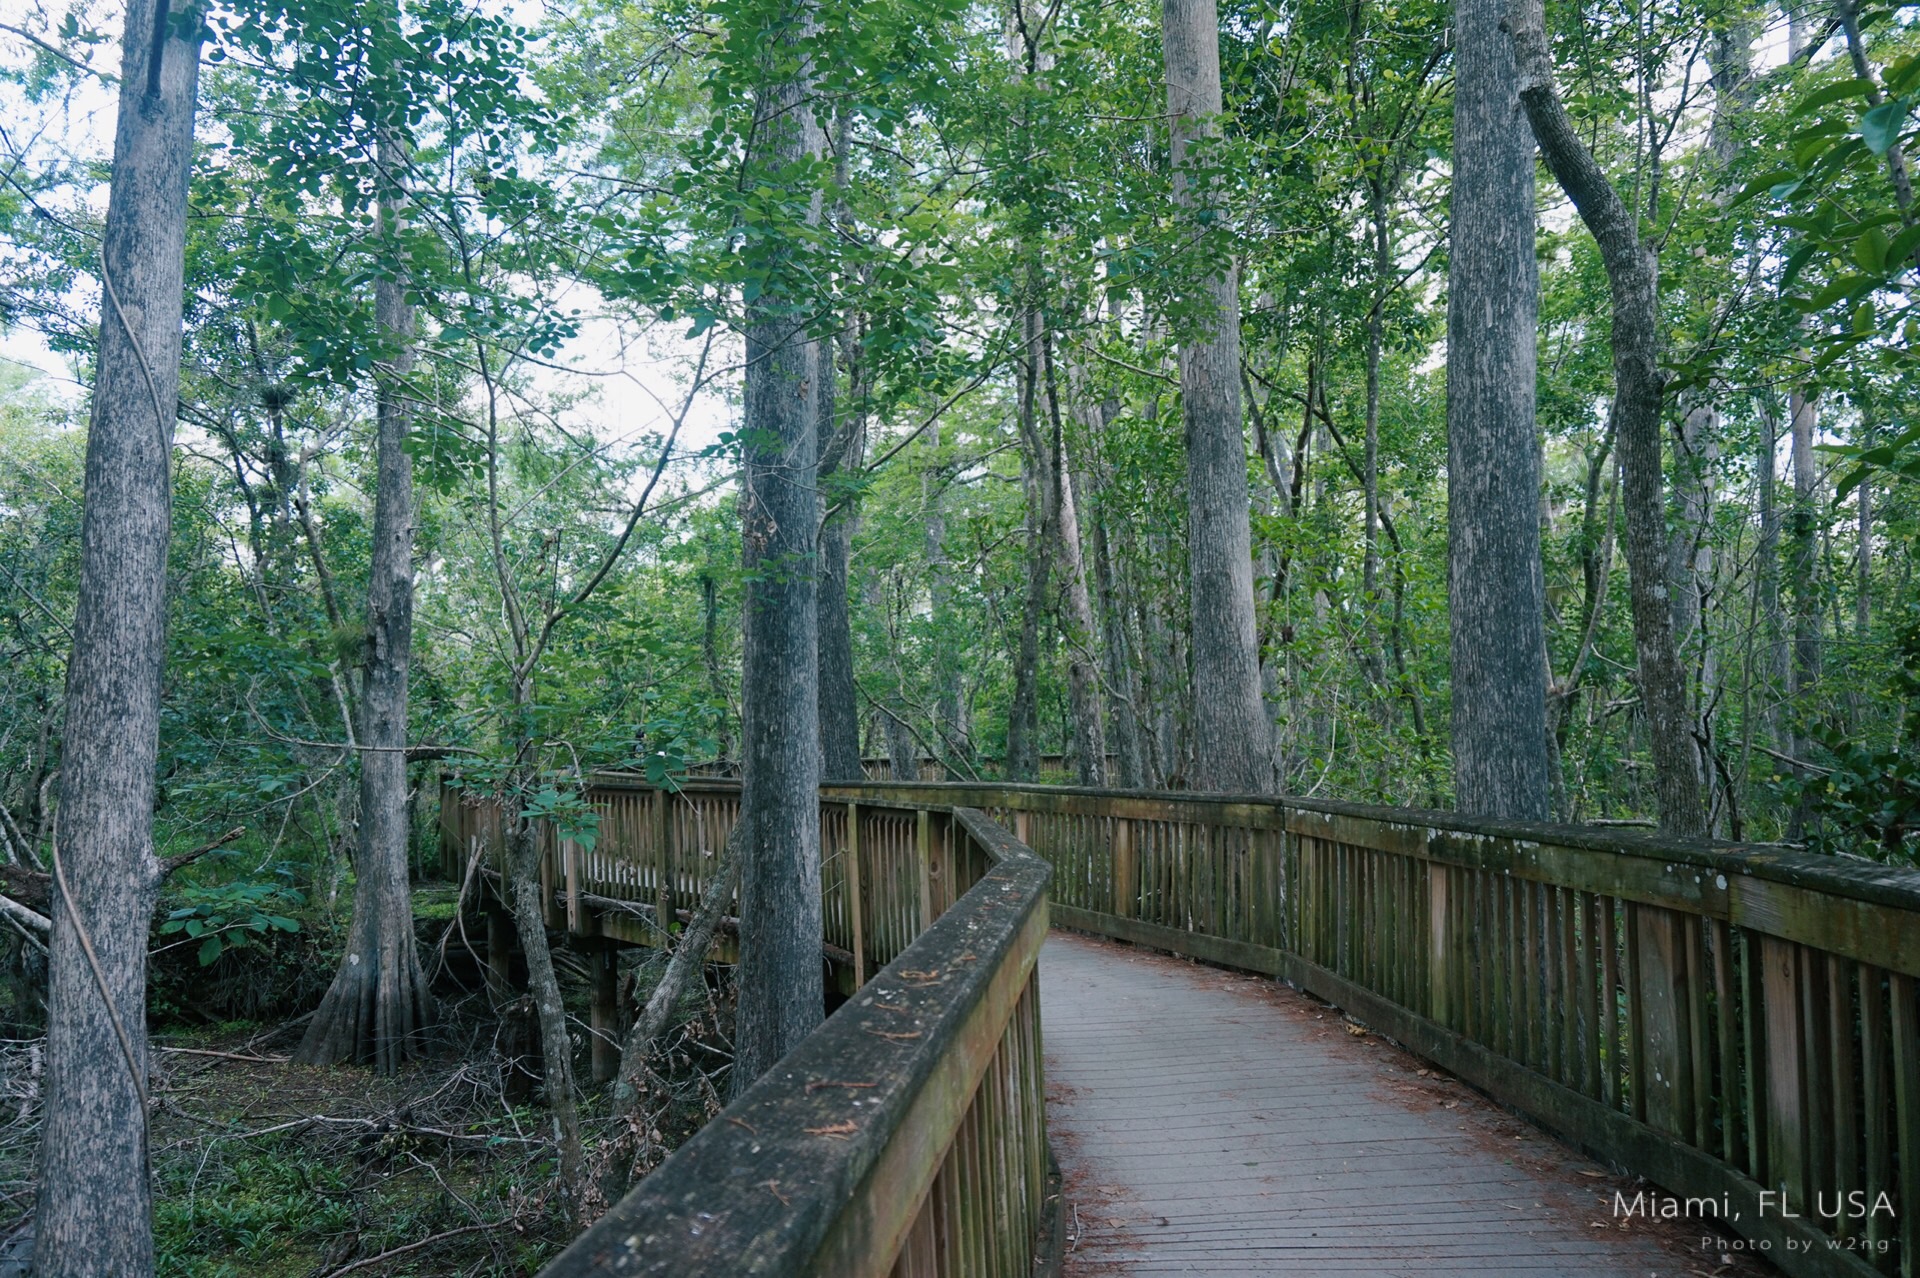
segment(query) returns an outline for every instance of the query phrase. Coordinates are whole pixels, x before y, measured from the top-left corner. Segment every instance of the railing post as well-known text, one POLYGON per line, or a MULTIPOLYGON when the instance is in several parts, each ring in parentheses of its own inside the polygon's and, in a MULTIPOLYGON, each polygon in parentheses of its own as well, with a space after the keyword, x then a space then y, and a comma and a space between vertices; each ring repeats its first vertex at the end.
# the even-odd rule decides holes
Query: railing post
POLYGON ((862 888, 861 843, 859 831, 860 810, 858 804, 850 802, 847 806, 847 866, 844 880, 847 894, 853 958, 855 989, 864 986, 866 979, 866 954, 865 947, 864 902, 862 888))
POLYGON ((1453 966, 1453 939, 1449 923, 1451 913, 1449 905, 1450 879, 1448 866, 1437 862, 1427 862, 1429 896, 1429 1018, 1443 1026, 1454 1027, 1451 995, 1453 966))
POLYGON ((617 994, 618 949, 612 942, 603 940, 589 949, 588 954, 592 980, 590 1013, 591 1041, 591 1077, 595 1084, 611 1081, 617 1073, 621 1051, 619 1040, 620 1031, 617 994))
POLYGON ((1691 1066, 1686 961, 1680 915, 1662 907, 1636 904, 1629 911, 1638 980, 1632 995, 1637 1003, 1644 1059, 1631 1063, 1645 1098, 1644 1118, 1652 1127, 1687 1140, 1691 1140, 1691 1066))
POLYGON ((657 948, 665 949, 674 919, 674 910, 670 837, 671 824, 668 811, 668 791, 659 788, 655 793, 652 813, 656 851, 655 874, 655 890, 656 920, 659 931, 659 943, 657 948))
POLYGON ((931 811, 922 807, 917 813, 917 851, 919 914, 919 926, 922 930, 933 922, 931 884, 931 811))
POLYGON ((1128 918, 1137 917, 1138 873, 1138 859, 1134 842, 1132 821, 1124 817, 1114 817, 1113 860, 1113 914, 1128 918))
POLYGON ((578 849, 574 840, 567 838, 558 839, 559 851, 566 897, 565 909, 567 930, 571 933, 580 933, 578 849))
POLYGON ((1795 944, 1764 935, 1759 941, 1765 1026, 1765 1148, 1769 1187, 1785 1190, 1792 1205, 1806 1201, 1807 1188, 1805 1168, 1807 1098, 1805 1094, 1805 1047, 1800 965, 1795 944))

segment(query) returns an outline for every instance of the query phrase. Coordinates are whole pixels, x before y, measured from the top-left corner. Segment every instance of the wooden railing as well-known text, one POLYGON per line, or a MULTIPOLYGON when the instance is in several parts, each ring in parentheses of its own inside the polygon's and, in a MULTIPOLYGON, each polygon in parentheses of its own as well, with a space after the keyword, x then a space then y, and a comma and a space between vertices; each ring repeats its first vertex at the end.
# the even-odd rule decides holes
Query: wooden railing
MULTIPOLYGON (((543 1271, 552 1278, 621 1275, 751 1274, 1024 1276, 1032 1271, 1044 1215, 1048 1170, 1036 963, 1047 928, 1048 866, 981 813, 945 805, 903 805, 885 796, 822 791, 822 887, 828 951, 851 998, 806 1040, 667 1160, 543 1271)), ((668 793, 604 777, 588 793, 602 821, 591 851, 542 831, 542 873, 552 924, 586 935, 653 943, 659 923, 696 901, 739 811, 739 787, 709 781, 668 793)), ((502 852, 499 807, 447 795, 442 812, 442 856, 455 874, 475 860, 498 869, 502 852)))
MULTIPOLYGON (((576 1246, 560 1273, 669 1272, 686 1256, 733 1257, 747 1235, 787 1259, 764 1272, 876 1273, 885 1267, 822 1267, 818 1245, 851 1213, 887 1239, 906 1237, 900 1192, 874 1206, 883 1155, 823 1134, 845 1121, 879 1122, 892 1149, 901 1116, 937 1104, 891 1082, 898 1070, 934 1071, 966 1039, 976 1062, 992 1029, 967 1037, 957 1005, 998 1007, 986 969, 1028 973, 1042 920, 1283 978, 1336 1005, 1566 1138, 1678 1195, 1688 1216, 1737 1236, 1792 1275, 1920 1274, 1920 874, 1852 860, 1325 802, 1222 799, 1009 785, 866 785, 823 788, 829 941, 848 950, 848 968, 894 963, 749 1099, 743 1126, 717 1121, 686 1148, 699 1173, 660 1170, 592 1238, 596 1247, 666 1248, 659 1267, 591 1268, 576 1246), (1054 867, 1049 904, 1017 849, 976 884, 992 829, 961 809, 981 809, 1054 867), (823 1169, 826 1196, 793 1197, 806 1242, 789 1245, 786 1177, 796 1161, 823 1169), (915 1007, 923 1038, 896 1040, 884 1005, 915 1007), (1021 922, 971 913, 998 899, 1032 899, 1021 922), (869 1109, 821 1082, 876 1081, 869 1109), (965 987, 920 987, 914 973, 966 974, 965 987), (979 966, 953 965, 962 942, 979 966)), ((698 893, 702 848, 719 846, 735 791, 668 799, 611 784, 592 793, 609 820, 591 857, 548 856, 556 915, 600 895, 665 909, 698 893)), ((913 1216, 915 1247, 944 1246, 942 1273, 1014 1272, 1013 1244, 995 1269, 973 1261, 980 1204, 1005 1190, 967 1189, 947 1152, 922 1152, 916 1167, 944 1158, 941 1187, 913 1216)), ((985 1119, 967 1158, 1031 1168, 1036 1110, 1018 1123, 985 1119)), ((1040 1082, 1030 989, 1004 1034, 1026 1034, 1005 1069, 1029 1090, 1040 1082)), ((1021 1243, 1031 1221, 1013 1215, 1010 1238, 1021 1243)), ((1031 1170, 1003 1183, 1034 1193, 1031 1170)))
POLYGON ((1678 1195, 1689 1217, 1745 1240, 1789 1274, 1920 1274, 1920 873, 1836 858, 1325 802, 1209 799, 1018 786, 886 786, 895 801, 980 807, 1054 865, 1054 923, 1284 978, 1330 1002, 1572 1141, 1678 1195))

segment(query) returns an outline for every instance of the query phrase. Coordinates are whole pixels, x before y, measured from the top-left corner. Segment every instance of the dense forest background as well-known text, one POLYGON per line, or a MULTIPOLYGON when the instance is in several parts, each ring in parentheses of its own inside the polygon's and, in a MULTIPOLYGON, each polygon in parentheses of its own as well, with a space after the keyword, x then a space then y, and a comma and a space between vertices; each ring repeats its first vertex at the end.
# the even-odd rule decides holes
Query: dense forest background
MULTIPOLYGON (((1418 807, 1459 806, 1449 554, 1480 531, 1449 516, 1448 333, 1456 71, 1451 9, 1427 0, 1223 0, 1218 16, 1223 113, 1173 157, 1158 5, 823 0, 794 28, 763 0, 468 4, 447 0, 274 0, 190 10, 206 43, 185 235, 185 323, 172 495, 155 837, 162 859, 220 845, 168 880, 157 922, 153 1016, 248 1020, 312 1009, 336 960, 356 888, 369 653, 383 437, 412 465, 411 687, 399 733, 417 870, 434 864, 433 815, 443 787, 496 796, 591 840, 581 778, 598 769, 733 772, 742 760, 743 599, 790 568, 742 546, 742 474, 766 442, 742 408, 752 330, 776 295, 817 353, 823 731, 828 775, 846 774, 849 739, 874 775, 1211 790, 1192 654, 1213 637, 1190 605, 1188 457, 1179 352, 1218 318, 1213 285, 1234 288, 1265 758, 1278 791, 1418 807), (770 41, 805 62, 808 136, 767 167, 763 84, 770 41)), ((1705 830, 1911 864, 1920 853, 1920 381, 1913 361, 1920 244, 1907 168, 1920 66, 1912 7, 1813 0, 1791 11, 1720 0, 1544 7, 1564 111, 1658 265, 1660 564, 1705 830)), ((28 905, 54 832, 77 590, 87 398, 106 293, 99 274, 120 14, 113 6, 7 0, 0 19, 0 860, 28 905)), ((1565 822, 1652 826, 1663 816, 1630 585, 1615 404, 1616 302, 1603 249, 1546 166, 1537 175, 1537 501, 1551 816, 1565 822)), ((26 1035, 42 1022, 32 927, 12 926, 9 1024, 26 1035)))

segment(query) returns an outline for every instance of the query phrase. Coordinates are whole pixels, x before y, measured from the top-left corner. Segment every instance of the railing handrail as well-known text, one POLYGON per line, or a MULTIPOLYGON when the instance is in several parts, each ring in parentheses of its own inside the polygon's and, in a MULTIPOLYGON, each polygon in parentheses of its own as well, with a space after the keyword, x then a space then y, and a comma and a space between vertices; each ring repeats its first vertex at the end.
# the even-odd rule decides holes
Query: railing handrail
MULTIPOLYGON (((1810 853, 1782 844, 1691 839, 1650 831, 1643 833, 1589 826, 1476 817, 1445 810, 1397 807, 1290 795, 1239 795, 986 781, 863 781, 823 783, 821 796, 845 799, 863 794, 899 800, 924 791, 938 806, 953 806, 961 795, 1007 793, 1061 800, 1075 798, 1187 806, 1206 824, 1232 825, 1253 811, 1316 813, 1530 844, 1606 852, 1642 859, 1681 863, 1721 873, 1736 873, 1876 904, 1920 911, 1920 871, 1854 857, 1810 853)), ((590 787, 656 789, 644 779, 617 773, 594 773, 589 776, 590 787)), ((740 787, 737 779, 695 778, 679 782, 676 788, 688 791, 735 792, 740 787)))
MULTIPOLYGON (((550 1278, 620 1275, 871 1273, 885 1270, 899 1250, 1015 1003, 1026 990, 1047 928, 1046 890, 1053 870, 1044 860, 978 812, 955 807, 952 817, 992 862, 988 872, 792 1052, 670 1157, 542 1272, 550 1278), (946 1131, 946 1141, 895 1142, 911 1115, 946 1131)), ((683 790, 727 789, 695 782, 683 790)))
MULTIPOLYGON (((1426 850, 1431 859, 1460 864, 1510 859, 1523 848, 1589 850, 1661 864, 1661 873, 1677 886, 1682 880, 1668 871, 1675 865, 1774 883, 1895 910, 1920 912, 1920 871, 1853 857, 1813 854, 1779 844, 1725 842, 1539 822, 1521 822, 1472 817, 1446 811, 1404 808, 1292 796, 1244 796, 987 782, 867 782, 824 785, 821 793, 843 797, 860 792, 901 801, 924 793, 926 800, 948 805, 970 796, 969 806, 988 807, 994 794, 1018 794, 1072 810, 1074 799, 1186 808, 1179 818, 1219 826, 1250 825, 1284 829, 1287 814, 1307 813, 1379 823, 1414 834, 1430 830, 1510 843, 1520 848, 1492 848, 1476 858, 1459 846, 1426 850), (1259 820, 1262 815, 1279 818, 1277 824, 1259 820)), ((1689 895, 1690 908, 1725 918, 1726 907, 1716 909, 1713 898, 1728 889, 1717 887, 1689 895)), ((1920 947, 1898 965, 1920 976, 1920 947)), ((1643 887, 1649 901, 1664 896, 1649 883, 1643 887)), ((1629 885, 1619 894, 1637 899, 1642 895, 1629 885)), ((1108 812, 1131 816, 1123 807, 1108 812)))

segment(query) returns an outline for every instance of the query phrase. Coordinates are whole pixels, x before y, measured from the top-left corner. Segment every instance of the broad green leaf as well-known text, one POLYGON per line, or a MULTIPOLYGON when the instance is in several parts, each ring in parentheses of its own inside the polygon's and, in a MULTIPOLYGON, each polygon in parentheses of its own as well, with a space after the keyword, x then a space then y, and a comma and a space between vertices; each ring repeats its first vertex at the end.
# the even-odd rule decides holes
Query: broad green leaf
POLYGON ((1885 155, 1896 141, 1905 122, 1908 106, 1903 101, 1891 101, 1872 108, 1861 119, 1860 136, 1867 147, 1876 155, 1885 155))
POLYGON ((1856 97, 1865 97, 1872 92, 1873 87, 1870 82, 1855 77, 1824 86, 1805 96, 1792 110, 1791 115, 1803 115, 1833 102, 1856 97))

